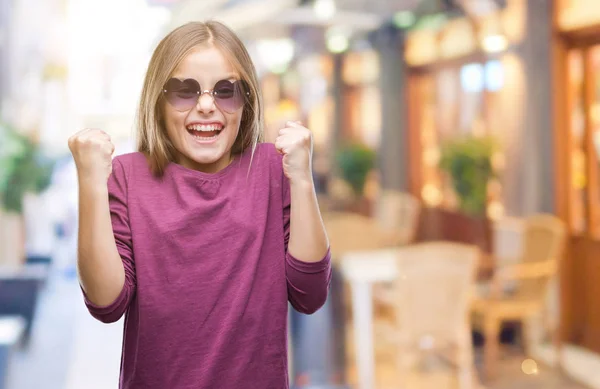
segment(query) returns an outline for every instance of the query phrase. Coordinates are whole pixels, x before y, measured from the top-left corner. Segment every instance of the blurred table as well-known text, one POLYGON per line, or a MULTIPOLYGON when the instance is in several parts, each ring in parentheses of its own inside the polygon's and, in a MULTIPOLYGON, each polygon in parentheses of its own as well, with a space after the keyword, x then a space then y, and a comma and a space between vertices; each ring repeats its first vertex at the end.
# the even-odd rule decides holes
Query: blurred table
POLYGON ((345 279, 350 283, 352 295, 352 309, 354 321, 354 329, 356 365, 358 373, 358 389, 374 389, 375 379, 373 332, 373 313, 372 284, 379 282, 389 282, 394 280, 397 275, 396 257, 401 254, 402 248, 370 251, 351 252, 344 255, 339 262, 340 269, 345 279))

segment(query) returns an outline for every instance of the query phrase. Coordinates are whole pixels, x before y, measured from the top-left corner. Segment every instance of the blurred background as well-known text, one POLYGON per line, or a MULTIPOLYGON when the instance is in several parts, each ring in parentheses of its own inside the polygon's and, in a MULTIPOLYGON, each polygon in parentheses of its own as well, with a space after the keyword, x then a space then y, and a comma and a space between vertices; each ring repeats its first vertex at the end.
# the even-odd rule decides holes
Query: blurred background
POLYGON ((134 151, 134 115, 145 71, 153 48, 168 31, 188 21, 212 18, 227 23, 242 36, 257 66, 266 105, 266 141, 272 141, 285 120, 300 120, 313 131, 315 143, 314 170, 320 204, 331 241, 335 273, 328 304, 312 317, 290 312, 290 382, 294 388, 518 388, 600 388, 600 109, 600 4, 595 0, 43 0, 0 0, 0 389, 116 389, 120 363, 122 321, 108 326, 95 321, 86 311, 76 277, 77 189, 75 169, 67 147, 68 136, 87 126, 106 130, 117 145, 116 155, 134 151))

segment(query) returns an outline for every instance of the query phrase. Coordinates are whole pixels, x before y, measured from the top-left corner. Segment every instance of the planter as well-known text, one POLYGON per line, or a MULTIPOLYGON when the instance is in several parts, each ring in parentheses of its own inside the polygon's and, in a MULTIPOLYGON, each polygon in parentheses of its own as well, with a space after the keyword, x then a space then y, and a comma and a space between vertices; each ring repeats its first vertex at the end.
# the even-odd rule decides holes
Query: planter
POLYGON ((490 254, 493 252, 492 241, 492 224, 490 220, 484 217, 481 218, 467 215, 459 212, 438 208, 424 207, 421 211, 417 236, 417 241, 428 241, 443 240, 477 245, 484 253, 490 254))
POLYGON ((348 211, 366 216, 371 216, 373 207, 372 202, 368 199, 364 197, 360 197, 355 200, 350 206, 348 210, 348 211))

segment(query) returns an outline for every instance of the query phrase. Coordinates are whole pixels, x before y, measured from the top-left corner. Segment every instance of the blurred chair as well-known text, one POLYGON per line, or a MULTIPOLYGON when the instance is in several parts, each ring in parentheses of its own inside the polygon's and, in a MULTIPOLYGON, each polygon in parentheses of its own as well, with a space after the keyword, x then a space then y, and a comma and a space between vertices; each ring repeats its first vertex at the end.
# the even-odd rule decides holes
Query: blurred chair
POLYGON ((493 249, 494 265, 501 266, 514 263, 519 261, 522 255, 525 220, 523 218, 509 217, 504 217, 493 221, 493 249))
POLYGON ((416 237, 421 207, 420 201, 414 196, 408 193, 391 190, 383 190, 376 201, 374 213, 374 217, 386 235, 391 245, 397 246, 412 243, 416 237))
POLYGON ((337 211, 347 209, 352 206, 356 200, 356 195, 348 182, 336 176, 330 178, 327 184, 326 196, 322 196, 322 200, 320 200, 321 208, 322 211, 337 211))
MULTIPOLYGON (((409 193, 390 190, 382 190, 375 204, 373 215, 384 236, 385 243, 389 246, 403 246, 411 243, 415 240, 417 232, 421 207, 421 203, 416 197, 409 193)), ((373 291, 375 303, 375 310, 377 314, 389 315, 392 308, 387 302, 387 297, 391 292, 392 285, 380 283, 373 286, 373 291)))
MULTIPOLYGON (((389 247, 389 240, 377 222, 372 218, 360 214, 347 212, 324 212, 322 216, 329 240, 334 268, 338 266, 340 259, 344 254, 354 251, 361 251, 376 250, 389 247)), ((343 299, 346 310, 346 318, 350 320, 351 314, 351 295, 348 285, 343 285, 343 299)))
MULTIPOLYGON (((485 338, 484 353, 485 374, 491 379, 495 373, 499 350, 498 336, 503 322, 510 321, 520 321, 523 329, 523 345, 528 355, 533 345, 532 330, 533 321, 547 314, 546 307, 546 299, 550 285, 557 273, 560 258, 563 252, 566 238, 566 227, 558 217, 551 215, 534 215, 525 219, 522 240, 523 244, 522 257, 515 263, 497 266, 486 294, 477 296, 472 305, 473 319, 474 326, 481 329, 485 338)), ((556 327, 552 331, 554 341, 556 341, 556 327)))
POLYGON ((398 278, 393 285, 393 294, 389 303, 394 305, 394 315, 386 322, 376 323, 376 331, 386 348, 393 346, 393 351, 398 360, 400 377, 404 382, 403 388, 409 388, 406 379, 413 376, 414 367, 426 368, 433 357, 450 363, 458 369, 458 388, 477 388, 477 380, 474 369, 472 337, 469 319, 469 309, 472 298, 480 252, 476 246, 458 243, 444 242, 429 242, 417 244, 407 249, 398 260, 398 278))
POLYGON ((384 231, 374 219, 360 214, 348 212, 324 212, 322 216, 330 243, 333 261, 336 261, 347 252, 352 251, 375 250, 381 248, 389 247, 389 243, 384 231))

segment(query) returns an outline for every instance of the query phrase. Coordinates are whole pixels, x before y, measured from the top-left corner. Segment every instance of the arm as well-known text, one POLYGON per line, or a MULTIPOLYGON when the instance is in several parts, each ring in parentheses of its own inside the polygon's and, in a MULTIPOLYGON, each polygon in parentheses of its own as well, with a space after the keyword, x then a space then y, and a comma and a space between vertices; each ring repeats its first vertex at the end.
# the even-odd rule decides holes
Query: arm
POLYGON ((276 162, 283 166, 283 207, 286 251, 286 273, 288 289, 288 300, 297 311, 308 314, 313 313, 325 303, 328 293, 331 275, 331 260, 328 240, 318 205, 314 188, 310 163, 312 146, 312 137, 309 130, 296 123, 288 123, 289 127, 281 130, 275 146, 284 157, 276 162))
POLYGON ((322 260, 328 252, 329 244, 318 205, 315 189, 312 180, 305 180, 296 182, 290 181, 291 210, 290 223, 290 232, 288 249, 290 254, 299 260, 305 262, 317 262, 322 260))
POLYGON ((311 215, 304 217, 312 202, 309 195, 305 192, 306 188, 298 189, 296 193, 289 181, 284 176, 284 207, 283 211, 286 254, 285 260, 288 295, 288 299, 293 307, 301 313, 312 314, 324 305, 327 297, 331 278, 331 258, 326 237, 318 209, 311 215))
POLYGON ((122 165, 116 159, 113 163, 113 171, 106 185, 98 185, 80 176, 79 204, 78 270, 79 278, 84 295, 86 305, 93 316, 103 322, 113 322, 118 320, 126 310, 135 292, 135 274, 126 199, 127 190, 125 173, 122 165))

